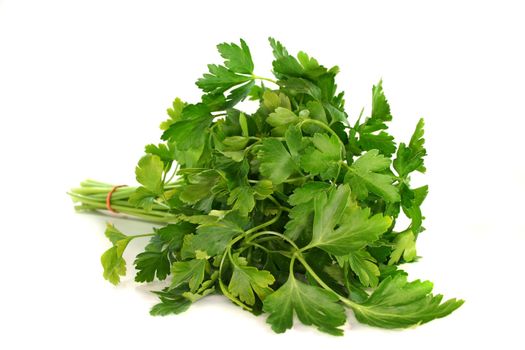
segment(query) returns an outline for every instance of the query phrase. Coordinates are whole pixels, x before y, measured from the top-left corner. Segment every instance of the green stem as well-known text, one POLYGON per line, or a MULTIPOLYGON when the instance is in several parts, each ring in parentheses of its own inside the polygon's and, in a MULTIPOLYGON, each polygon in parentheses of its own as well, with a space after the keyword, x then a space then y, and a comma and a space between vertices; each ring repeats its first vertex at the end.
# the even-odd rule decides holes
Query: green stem
POLYGON ((231 251, 231 247, 246 236, 247 232, 246 232, 231 240, 222 256, 221 261, 219 267, 218 279, 221 290, 226 297, 239 306, 249 311, 253 309, 246 305, 231 294, 222 279, 222 273, 225 260, 228 255, 231 263, 234 263, 232 258, 231 251))
POLYGON ((289 279, 295 279, 294 274, 294 263, 297 256, 294 252, 290 260, 289 271, 289 279))
POLYGON ((179 168, 179 164, 177 163, 174 170, 173 171, 173 172, 171 176, 166 183, 167 184, 169 184, 173 179, 177 173, 177 172, 179 168))
POLYGON ((306 119, 304 120, 298 124, 299 128, 300 128, 305 124, 313 124, 318 126, 322 128, 330 133, 336 137, 340 145, 342 159, 345 159, 344 152, 345 148, 344 144, 340 138, 335 131, 330 128, 329 126, 322 122, 318 120, 312 119, 306 119))
POLYGON ((314 177, 313 175, 304 175, 306 176, 295 177, 297 178, 292 178, 282 181, 285 183, 289 183, 299 181, 304 181, 310 179, 314 177))
MULTIPOLYGON (((151 211, 147 212, 143 209, 136 208, 118 204, 112 203, 112 208, 118 212, 124 214, 130 215, 149 221, 159 223, 163 223, 178 222, 179 220, 177 215, 170 214, 165 211, 160 211, 152 209, 151 211)), ((76 201, 81 202, 82 205, 81 208, 86 208, 86 205, 93 207, 90 209, 107 210, 105 201, 103 202, 91 199, 91 198, 80 195, 73 193, 67 193, 76 201)))
POLYGON ((250 229, 245 232, 245 236, 247 236, 261 229, 271 225, 277 221, 279 219, 282 212, 281 209, 273 218, 263 223, 250 229))
POLYGON ((142 234, 129 236, 127 237, 131 237, 131 239, 146 237, 150 237, 155 235, 155 233, 148 233, 146 234, 142 234))
POLYGON ((249 311, 253 310, 248 306, 243 303, 235 297, 229 292, 227 287, 224 283, 222 279, 222 273, 226 257, 228 257, 231 263, 234 264, 233 258, 231 253, 231 249, 234 244, 247 237, 252 233, 257 231, 262 228, 266 227, 276 222, 279 218, 282 212, 280 210, 275 217, 268 221, 251 229, 246 231, 242 234, 236 237, 229 242, 222 256, 221 261, 219 267, 219 273, 218 277, 219 285, 223 294, 231 300, 236 304, 249 311))
POLYGON ((268 81, 273 83, 277 85, 278 85, 278 82, 276 80, 269 78, 258 76, 256 75, 252 75, 252 78, 255 79, 259 80, 268 81))
POLYGON ((282 211, 283 210, 289 212, 290 210, 290 209, 281 205, 273 196, 269 195, 268 198, 270 200, 282 211))
POLYGON ((278 232, 272 231, 262 231, 247 238, 246 242, 250 242, 258 237, 265 235, 269 235, 276 236, 284 240, 292 246, 296 251, 300 250, 298 246, 290 239, 284 235, 278 232))
POLYGON ((359 308, 362 306, 354 302, 349 299, 342 296, 336 292, 331 288, 320 278, 306 261, 300 252, 296 252, 294 255, 301 263, 305 268, 308 273, 314 278, 321 287, 337 296, 339 300, 348 306, 354 308, 359 308))

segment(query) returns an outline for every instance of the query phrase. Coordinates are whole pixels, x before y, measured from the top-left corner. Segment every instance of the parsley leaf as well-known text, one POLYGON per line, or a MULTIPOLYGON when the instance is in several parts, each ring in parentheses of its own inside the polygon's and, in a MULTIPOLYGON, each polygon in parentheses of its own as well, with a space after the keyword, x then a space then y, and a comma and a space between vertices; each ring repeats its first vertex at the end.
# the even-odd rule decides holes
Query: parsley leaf
POLYGON ((171 263, 174 262, 176 252, 180 250, 182 246, 184 236, 194 231, 195 226, 186 222, 180 222, 176 224, 170 224, 161 228, 156 230, 155 234, 151 239, 149 244, 145 246, 145 251, 137 255, 134 263, 137 271, 135 281, 140 282, 150 282, 154 280, 155 276, 160 280, 164 280, 169 275, 171 263))
POLYGON ((334 294, 318 287, 309 285, 299 281, 290 275, 287 282, 264 300, 263 310, 271 315, 266 319, 276 333, 282 333, 292 327, 294 313, 303 324, 310 325, 314 325, 321 331, 334 335, 341 335, 344 333, 338 327, 344 324, 346 320, 345 310, 341 305, 337 303, 338 299, 334 294))
POLYGON ((392 164, 401 177, 406 177, 410 172, 417 171, 424 173, 426 170, 423 157, 426 156, 426 150, 424 147, 424 120, 420 119, 412 136, 408 146, 404 143, 400 144, 397 152, 397 156, 392 164))
POLYGON ((315 147, 316 148, 310 147, 305 150, 305 154, 301 158, 301 167, 306 171, 314 175, 319 175, 324 180, 333 179, 338 176, 341 165, 341 149, 337 136, 317 133, 313 137, 312 141, 315 147))
POLYGON ((451 299, 442 303, 443 295, 431 295, 433 287, 432 283, 428 281, 423 282, 419 281, 407 282, 407 277, 403 274, 395 274, 384 279, 366 301, 353 308, 357 319, 363 323, 384 328, 404 328, 428 322, 434 319, 446 316, 455 310, 463 304, 462 300, 451 299))
POLYGON ((150 314, 154 316, 165 316, 171 314, 178 314, 183 312, 187 310, 191 305, 191 301, 184 297, 182 292, 180 288, 172 289, 167 288, 162 291, 153 292, 158 295, 161 302, 153 306, 150 311, 150 314))
POLYGON ((230 194, 227 203, 232 206, 232 210, 236 210, 243 216, 247 216, 253 209, 255 205, 254 190, 249 186, 241 186, 235 188, 230 194))
POLYGON ((297 164, 293 160, 291 155, 284 146, 281 141, 270 138, 263 141, 263 144, 258 154, 260 161, 260 171, 262 175, 270 179, 275 184, 279 184, 283 182, 298 170, 297 164))
POLYGON ((224 43, 218 45, 217 47, 221 55, 225 60, 224 65, 216 65, 212 64, 208 65, 209 73, 203 75, 203 77, 196 82, 197 86, 206 92, 213 94, 221 94, 237 86, 237 88, 231 91, 227 99, 228 105, 232 106, 241 101, 249 94, 254 84, 254 79, 253 72, 254 66, 249 49, 244 40, 241 39, 241 45, 224 43))
POLYGON ((318 193, 327 191, 330 187, 330 185, 324 182, 310 182, 301 187, 297 188, 289 198, 289 204, 293 206, 289 214, 289 220, 285 226, 285 235, 295 241, 301 238, 301 243, 307 243, 311 238, 313 224, 314 204, 314 200, 318 193))
POLYGON ((379 281, 380 270, 375 259, 366 250, 362 249, 363 250, 354 251, 347 255, 341 256, 336 257, 340 265, 342 266, 346 263, 348 263, 351 269, 358 277, 363 286, 368 287, 376 287, 379 281))
POLYGON ((152 155, 147 155, 141 158, 136 169, 136 178, 139 183, 143 185, 143 187, 152 193, 157 194, 162 193, 162 176, 164 169, 164 164, 158 156, 152 155))
POLYGON ((361 123, 359 119, 349 133, 350 139, 350 143, 354 149, 354 154, 359 154, 363 151, 369 151, 375 149, 379 150, 383 155, 390 156, 396 151, 396 147, 393 136, 384 131, 387 127, 386 122, 392 121, 392 116, 390 110, 390 106, 384 94, 381 80, 377 85, 372 88, 372 109, 371 116, 361 123))
POLYGON ((255 298, 254 291, 262 301, 266 296, 272 292, 270 286, 276 281, 269 271, 263 270, 259 270, 255 267, 249 266, 247 261, 244 257, 240 257, 238 253, 232 256, 233 271, 228 288, 233 295, 240 298, 241 300, 249 305, 253 305, 255 302, 255 298))
POLYGON ((378 150, 371 150, 360 157, 354 162, 347 173, 344 182, 349 183, 358 199, 366 198, 369 190, 374 193, 383 198, 388 202, 396 202, 400 201, 399 191, 393 184, 394 179, 392 175, 381 172, 386 170, 390 165, 390 160, 379 154, 378 150))
POLYGON ((349 204, 350 194, 349 186, 341 185, 336 190, 331 190, 329 194, 323 193, 319 194, 315 199, 314 206, 315 216, 314 216, 312 240, 308 246, 317 247, 335 255, 344 255, 362 249, 368 244, 377 240, 381 234, 385 232, 391 224, 391 219, 380 214, 370 216, 370 208, 362 209, 355 204, 349 204))
POLYGON ((244 232, 243 228, 239 225, 239 221, 230 216, 214 223, 204 224, 197 227, 197 234, 193 237, 192 242, 193 249, 203 251, 212 256, 222 253, 231 239, 236 236, 244 232))
POLYGON ((217 47, 221 55, 225 60, 225 66, 231 70, 238 73, 253 74, 254 66, 250 52, 250 51, 245 41, 242 38, 240 41, 241 47, 233 43, 229 44, 225 43, 219 44, 217 47))
POLYGON ((180 261, 176 262, 171 266, 171 270, 173 277, 170 288, 175 288, 187 283, 191 291, 196 291, 203 281, 206 267, 207 263, 207 259, 193 259, 188 261, 180 261))
POLYGON ((112 225, 108 223, 105 233, 106 236, 110 241, 114 245, 101 255, 101 263, 104 269, 103 276, 104 278, 116 286, 120 281, 120 277, 126 275, 126 262, 123 257, 123 254, 129 242, 131 241, 132 237, 125 235, 112 225))

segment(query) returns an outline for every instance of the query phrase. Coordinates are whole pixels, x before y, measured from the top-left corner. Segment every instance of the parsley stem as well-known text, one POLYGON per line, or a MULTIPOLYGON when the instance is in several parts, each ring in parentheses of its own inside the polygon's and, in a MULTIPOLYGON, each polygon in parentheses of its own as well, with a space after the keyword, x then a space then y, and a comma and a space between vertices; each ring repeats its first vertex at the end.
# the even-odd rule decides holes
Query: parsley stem
POLYGON ((177 173, 179 168, 179 164, 177 163, 173 172, 171 176, 166 182, 165 184, 169 184, 173 179, 177 173))
POLYGON ((290 244, 295 250, 299 251, 299 247, 296 245, 294 241, 282 234, 278 232, 272 231, 262 231, 247 238, 246 240, 247 244, 256 238, 265 235, 271 235, 276 236, 281 238, 290 244))
POLYGON ((250 247, 255 247, 260 249, 267 253, 275 253, 280 254, 289 258, 293 257, 290 251, 276 250, 269 249, 262 245, 254 242, 248 242, 247 245, 239 250, 239 254, 240 254, 250 247))
MULTIPOLYGON (((268 198, 270 200, 275 204, 277 205, 280 210, 283 210, 289 212, 290 210, 290 209, 281 205, 273 196, 269 195, 268 198)), ((280 213, 279 214, 280 216, 280 213)))
POLYGON ((299 129, 300 128, 305 124, 312 124, 317 125, 336 137, 338 141, 340 146, 342 159, 345 159, 345 147, 343 142, 334 130, 332 129, 326 124, 318 120, 312 119, 305 119, 298 124, 299 129))
POLYGON ((252 233, 257 231, 274 223, 278 220, 283 210, 279 210, 279 212, 271 219, 265 222, 246 231, 242 234, 236 237, 230 241, 226 248, 224 253, 223 253, 219 267, 219 272, 218 277, 219 285, 223 294, 231 300, 236 304, 249 311, 253 310, 248 306, 243 303, 231 294, 226 286, 222 280, 222 273, 226 257, 228 257, 231 263, 235 264, 231 253, 231 249, 235 243, 247 237, 252 233))
POLYGON ((252 75, 252 78, 255 79, 266 81, 272 82, 273 83, 277 85, 278 85, 278 82, 276 80, 269 78, 259 76, 255 75, 252 75))
MULTIPOLYGON (((164 210, 155 210, 153 209, 147 212, 143 209, 132 207, 125 205, 118 200, 117 203, 112 203, 112 208, 118 212, 124 214, 132 215, 145 220, 153 222, 166 223, 179 221, 178 216, 171 214, 164 210)), ((100 201, 95 199, 91 199, 90 197, 69 192, 68 194, 75 200, 82 203, 78 210, 84 210, 89 208, 91 210, 103 210, 107 209, 106 206, 105 201, 100 201)))
POLYGON ((288 179, 283 181, 285 183, 289 183, 299 181, 305 181, 314 177, 314 175, 305 175, 307 176, 302 176, 288 179))
POLYGON ((273 218, 263 223, 250 229, 245 232, 244 236, 247 236, 254 232, 271 225, 276 222, 279 218, 282 212, 281 209, 273 218))
POLYGON ((138 238, 149 237, 153 236, 156 234, 154 233, 146 233, 148 234, 143 234, 128 236, 129 237, 132 239, 138 238))
POLYGON ((297 256, 294 252, 290 260, 289 269, 289 279, 295 279, 294 272, 294 263, 297 256))
POLYGON ((361 306, 354 302, 349 299, 342 296, 336 292, 331 288, 320 278, 306 261, 300 252, 296 252, 292 258, 297 258, 305 268, 307 271, 319 284, 322 287, 326 290, 333 293, 338 297, 340 301, 349 306, 353 308, 358 308, 361 306))
POLYGON ((227 287, 222 280, 222 273, 225 261, 227 256, 228 256, 231 263, 234 264, 234 262, 231 253, 231 249, 234 244, 246 237, 248 230, 246 232, 238 236, 231 240, 226 248, 225 252, 223 253, 219 267, 218 277, 219 285, 223 294, 227 297, 233 302, 239 306, 249 311, 253 309, 246 305, 235 297, 230 293, 227 287))

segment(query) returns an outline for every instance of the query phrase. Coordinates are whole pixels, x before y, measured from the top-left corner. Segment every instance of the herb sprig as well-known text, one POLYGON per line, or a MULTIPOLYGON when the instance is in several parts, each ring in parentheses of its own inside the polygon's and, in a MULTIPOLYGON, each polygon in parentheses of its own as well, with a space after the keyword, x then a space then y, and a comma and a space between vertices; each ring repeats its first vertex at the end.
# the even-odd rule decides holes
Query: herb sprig
POLYGON ((134 260, 137 282, 167 280, 167 287, 156 293, 161 301, 150 310, 152 315, 179 314, 208 294, 220 293, 242 308, 256 314, 264 313, 273 330, 280 333, 292 327, 294 315, 303 323, 334 335, 344 334, 341 327, 346 321, 346 308, 351 308, 359 322, 383 328, 406 328, 446 316, 462 305, 463 301, 432 294, 432 282, 410 281, 398 265, 417 260, 416 239, 424 230, 421 206, 428 192, 428 186, 415 188, 409 183, 412 172, 425 172, 424 121, 420 119, 409 142, 397 144, 387 131, 392 115, 380 81, 372 90, 371 114, 350 124, 344 108, 344 93, 338 91, 335 83, 338 67, 326 68, 304 52, 292 57, 280 42, 270 38, 274 56, 272 78, 256 76, 250 50, 245 42, 218 45, 223 65, 209 64, 207 73, 195 83, 205 92, 198 103, 186 103, 177 97, 168 111, 169 118, 161 124, 163 142, 147 145, 136 169, 136 178, 140 186, 115 188, 111 185, 89 180, 70 192, 78 211, 104 210, 109 192, 112 210, 164 225, 149 233, 133 236, 126 235, 109 223, 105 233, 112 245, 101 257, 105 278, 116 285, 126 273, 125 250, 130 240, 147 237, 151 240, 134 260), (246 99, 260 102, 258 110, 250 115, 235 107, 246 99), (408 227, 399 228, 395 221, 403 214, 411 221, 408 227))

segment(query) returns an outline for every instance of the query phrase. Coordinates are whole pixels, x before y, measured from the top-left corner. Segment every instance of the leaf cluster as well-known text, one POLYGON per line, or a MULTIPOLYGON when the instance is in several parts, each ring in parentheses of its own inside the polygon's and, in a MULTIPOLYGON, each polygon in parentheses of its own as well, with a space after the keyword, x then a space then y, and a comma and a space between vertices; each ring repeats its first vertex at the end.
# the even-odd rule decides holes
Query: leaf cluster
POLYGON ((432 294, 432 283, 417 281, 409 282, 399 265, 417 260, 416 240, 424 228, 421 207, 428 190, 427 186, 414 188, 410 182, 411 173, 425 172, 424 121, 420 119, 409 142, 397 144, 388 132, 388 124, 392 119, 391 110, 380 80, 372 89, 370 114, 348 123, 344 95, 335 84, 338 67, 327 68, 303 51, 293 57, 279 41, 269 38, 274 55, 273 68, 274 79, 255 75, 251 52, 245 42, 219 44, 218 49, 224 63, 208 65, 208 71, 196 83, 203 92, 201 101, 187 104, 177 97, 168 111, 169 118, 161 124, 162 138, 160 143, 146 146, 146 154, 138 163, 135 176, 140 185, 129 198, 130 203, 147 213, 153 207, 163 207, 176 218, 170 223, 144 235, 127 236, 109 224, 106 233, 113 245, 102 257, 105 278, 116 284, 126 272, 124 249, 133 238, 149 236, 150 241, 134 261, 137 282, 167 281, 166 289, 157 292, 160 302, 150 310, 153 315, 178 314, 207 294, 220 293, 240 307, 256 314, 264 313, 273 330, 279 333, 291 328, 295 317, 301 322, 331 334, 340 335, 346 319, 345 307, 352 309, 359 322, 386 328, 406 328, 448 315, 462 304, 461 300, 442 301, 442 296, 432 294), (242 111, 240 103, 247 99, 258 102, 258 108, 253 114, 242 111), (406 216, 410 222, 406 228, 396 224, 400 216, 406 216))

